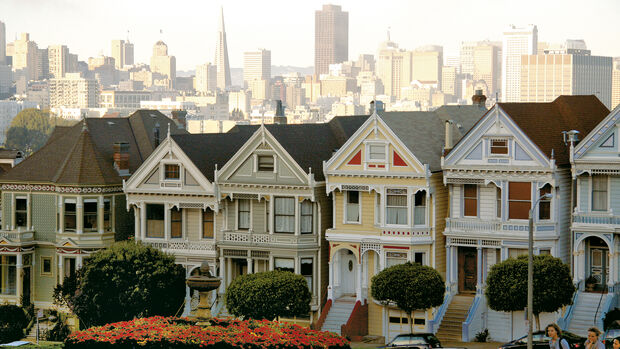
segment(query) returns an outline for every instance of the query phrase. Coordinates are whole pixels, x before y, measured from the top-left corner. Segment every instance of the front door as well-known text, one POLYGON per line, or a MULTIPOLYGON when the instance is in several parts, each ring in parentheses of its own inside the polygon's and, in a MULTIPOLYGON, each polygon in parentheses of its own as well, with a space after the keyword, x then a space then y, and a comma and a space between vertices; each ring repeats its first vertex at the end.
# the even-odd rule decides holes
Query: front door
POLYGON ((466 247, 459 247, 458 253, 459 267, 458 273, 459 283, 459 293, 475 293, 477 282, 477 252, 476 248, 466 247))
POLYGON ((595 247, 590 249, 590 275, 593 276, 596 281, 595 288, 597 291, 604 290, 606 286, 608 273, 609 259, 608 248, 595 247))
POLYGON ((356 295, 356 271, 355 269, 357 264, 355 255, 351 253, 346 253, 349 251, 345 251, 341 260, 341 279, 340 286, 342 291, 342 295, 356 295))

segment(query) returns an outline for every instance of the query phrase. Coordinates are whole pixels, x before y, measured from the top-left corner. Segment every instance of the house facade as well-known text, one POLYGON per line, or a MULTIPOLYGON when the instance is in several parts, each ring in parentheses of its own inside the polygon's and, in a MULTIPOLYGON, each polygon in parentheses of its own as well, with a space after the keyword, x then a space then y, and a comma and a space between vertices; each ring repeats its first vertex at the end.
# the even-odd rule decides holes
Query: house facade
POLYGON ((87 119, 71 127, 56 127, 45 146, 0 177, 2 196, 2 226, 0 232, 0 302, 19 304, 33 303, 38 308, 48 308, 52 306, 53 288, 66 277, 74 273, 93 252, 108 246, 116 240, 124 239, 132 233, 133 216, 127 212, 125 195, 122 187, 123 179, 139 166, 142 155, 152 152, 151 141, 145 138, 151 135, 136 130, 138 126, 144 130, 158 121, 165 127, 167 122, 175 124, 160 113, 144 111, 138 112, 127 118, 87 119))
MULTIPOLYGON (((534 206, 534 254, 551 254, 570 264, 571 256, 570 220, 571 206, 571 188, 570 145, 564 141, 563 132, 574 130, 588 134, 609 112, 594 96, 562 96, 550 103, 500 103, 494 106, 442 160, 444 179, 450 194, 449 212, 444 233, 446 240, 446 284, 452 301, 460 295, 472 295, 467 312, 460 313, 448 305, 444 319, 449 314, 462 316, 461 340, 471 340, 476 333, 488 327, 492 340, 505 341, 525 333, 522 312, 506 313, 493 311, 488 307, 484 296, 485 280, 491 266, 510 257, 528 253, 528 211, 534 206), (542 198, 545 194, 553 194, 551 199, 542 198)), ((555 322, 560 314, 543 314, 541 322, 555 322)))
MULTIPOLYGON (((448 193, 443 183, 440 161, 444 143, 445 129, 451 129, 451 141, 457 141, 487 110, 477 106, 444 106, 433 112, 388 112, 374 113, 340 149, 324 165, 328 193, 332 196, 333 221, 326 234, 329 245, 329 275, 328 300, 331 309, 327 315, 322 329, 340 333, 341 327, 353 318, 361 317, 360 321, 366 325, 367 333, 358 333, 353 329, 345 328, 347 336, 368 334, 383 337, 388 341, 398 334, 411 332, 407 314, 392 306, 383 306, 370 296, 371 278, 385 268, 410 261, 433 267, 445 277, 445 251, 443 233, 448 205, 448 193), (437 137, 427 137, 430 133, 437 137)), ((433 311, 416 311, 413 318, 415 332, 428 332, 432 326, 433 311)))
POLYGON ((570 142, 572 153, 572 177, 576 185, 576 196, 573 202, 571 233, 573 252, 572 264, 573 278, 578 290, 571 314, 567 317, 566 326, 569 330, 577 330, 585 326, 585 322, 601 325, 605 313, 617 306, 619 274, 618 246, 620 241, 616 233, 620 227, 620 167, 618 143, 618 128, 620 124, 620 109, 616 108, 588 134, 571 134, 570 142), (585 312, 587 308, 597 310, 585 312))

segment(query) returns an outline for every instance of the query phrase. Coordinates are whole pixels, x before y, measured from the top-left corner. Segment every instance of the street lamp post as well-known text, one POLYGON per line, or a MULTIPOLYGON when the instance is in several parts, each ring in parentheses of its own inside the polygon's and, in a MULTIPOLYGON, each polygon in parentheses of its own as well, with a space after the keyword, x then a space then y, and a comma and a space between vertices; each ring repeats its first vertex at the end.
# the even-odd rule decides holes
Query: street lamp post
POLYGON ((528 218, 529 222, 528 247, 528 279, 527 302, 528 335, 527 349, 532 349, 533 331, 533 229, 533 219, 534 211, 540 200, 544 199, 548 199, 552 197, 552 193, 546 193, 537 199, 537 200, 533 206, 529 211, 529 215, 528 218))

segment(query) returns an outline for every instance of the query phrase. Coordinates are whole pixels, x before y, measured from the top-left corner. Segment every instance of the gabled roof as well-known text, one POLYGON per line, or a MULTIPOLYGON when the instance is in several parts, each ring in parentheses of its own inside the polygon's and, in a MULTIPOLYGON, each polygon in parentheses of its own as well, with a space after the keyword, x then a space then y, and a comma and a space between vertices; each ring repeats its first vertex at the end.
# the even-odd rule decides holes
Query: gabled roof
POLYGON ((549 103, 498 103, 498 105, 538 147, 550 159, 553 151, 557 165, 568 165, 570 160, 568 146, 564 143, 562 131, 578 130, 584 137, 593 129, 610 113, 595 95, 577 95, 575 96, 561 96, 549 103))
MULTIPOLYGON (((311 167, 317 181, 324 181, 322 162, 330 158, 335 150, 339 148, 363 123, 368 118, 367 114, 359 116, 346 116, 333 118, 330 122, 321 124, 276 124, 264 125, 305 172, 311 167)), ((207 179, 213 181, 215 166, 222 168, 258 129, 260 125, 237 125, 228 132, 223 134, 210 134, 176 135, 172 137, 185 153, 200 170, 207 179)))
POLYGON ((125 118, 88 118, 71 127, 56 127, 44 146, 5 174, 0 176, 0 181, 7 182, 22 182, 51 183, 67 185, 116 185, 122 183, 122 179, 114 168, 113 153, 113 146, 115 142, 129 142, 129 169, 132 174, 154 149, 153 128, 156 123, 160 124, 160 141, 165 139, 169 124, 172 133, 186 133, 186 131, 179 129, 173 121, 157 111, 140 110, 125 118))
POLYGON ((418 160, 424 164, 428 164, 431 171, 441 171, 441 158, 445 143, 445 121, 452 120, 461 127, 452 127, 452 143, 456 143, 487 111, 486 108, 472 105, 462 106, 442 106, 434 111, 424 112, 384 112, 379 115, 401 141, 405 144, 418 160))

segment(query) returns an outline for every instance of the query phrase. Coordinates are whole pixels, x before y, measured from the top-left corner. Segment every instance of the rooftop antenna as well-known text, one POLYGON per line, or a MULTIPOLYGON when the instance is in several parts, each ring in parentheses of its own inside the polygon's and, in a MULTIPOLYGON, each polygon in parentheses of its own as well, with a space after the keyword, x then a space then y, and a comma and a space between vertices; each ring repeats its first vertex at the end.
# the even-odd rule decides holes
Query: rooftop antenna
POLYGON ((127 31, 127 42, 129 42, 129 35, 130 31, 128 29, 127 31))
POLYGON ((387 34, 387 40, 389 43, 390 39, 390 33, 391 27, 388 27, 387 34))

